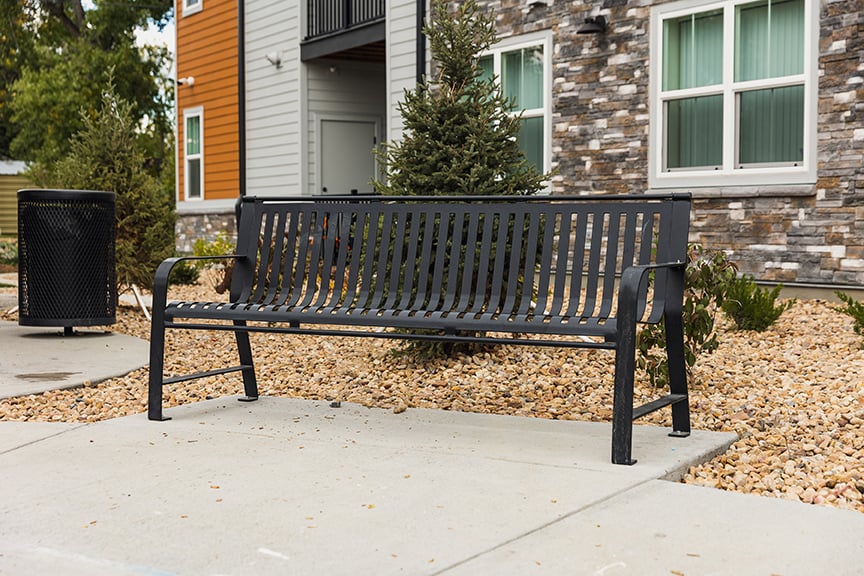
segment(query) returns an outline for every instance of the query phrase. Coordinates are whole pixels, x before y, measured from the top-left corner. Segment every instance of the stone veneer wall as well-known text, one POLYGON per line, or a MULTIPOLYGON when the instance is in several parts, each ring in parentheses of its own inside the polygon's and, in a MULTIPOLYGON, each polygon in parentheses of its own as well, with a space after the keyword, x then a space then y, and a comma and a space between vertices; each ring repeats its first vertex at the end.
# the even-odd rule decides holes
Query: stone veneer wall
MULTIPOLYGON (((695 200, 690 239, 711 248, 727 250, 743 272, 764 280, 809 283, 864 284, 864 39, 864 7, 860 0, 821 0, 818 123, 818 180, 815 186, 789 186, 693 190, 695 200)), ((488 0, 480 3, 495 11, 499 38, 552 29, 554 34, 553 57, 553 165, 558 172, 553 181, 553 193, 641 193, 647 189, 649 104, 649 33, 651 7, 664 2, 644 0, 596 0, 589 2, 546 0, 545 5, 530 6, 526 0, 488 0), (598 9, 610 22, 609 34, 580 36, 576 32, 584 20, 598 9)))
POLYGON ((178 213, 175 227, 175 243, 178 253, 185 254, 191 254, 196 240, 200 238, 208 242, 215 240, 219 234, 224 232, 233 241, 236 237, 236 226, 234 210, 224 213, 178 213))

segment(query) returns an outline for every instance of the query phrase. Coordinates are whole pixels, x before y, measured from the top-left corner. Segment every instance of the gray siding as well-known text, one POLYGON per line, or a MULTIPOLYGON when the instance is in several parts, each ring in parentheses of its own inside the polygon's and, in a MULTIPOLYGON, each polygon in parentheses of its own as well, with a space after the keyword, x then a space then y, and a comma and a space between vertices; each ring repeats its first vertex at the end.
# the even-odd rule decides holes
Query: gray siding
POLYGON ((387 0, 387 54, 385 65, 342 61, 300 62, 300 42, 304 35, 303 27, 305 4, 278 0, 246 0, 246 90, 247 194, 264 195, 308 193, 318 190, 317 175, 318 120, 322 117, 374 117, 381 120, 380 140, 397 140, 401 138, 402 123, 397 107, 405 89, 414 89, 416 82, 416 0, 387 0), (266 60, 266 54, 281 52, 282 66, 278 69, 266 60))
POLYGON ((392 141, 401 140, 402 120, 397 108, 398 103, 403 100, 405 89, 413 89, 416 85, 416 3, 412 0, 389 0, 387 7, 387 37, 388 41, 387 58, 387 107, 389 111, 388 126, 388 139, 392 141))
POLYGON ((257 0, 246 4, 246 92, 247 194, 255 195, 298 194, 302 189, 304 146, 303 140, 304 128, 302 100, 304 82, 299 43, 302 36, 300 3, 277 0, 257 0), (266 60, 266 54, 281 52, 282 66, 278 68, 266 60))
MULTIPOLYGON (((307 81, 308 115, 309 120, 307 129, 308 145, 307 191, 311 194, 321 193, 317 175, 318 167, 318 121, 322 118, 375 118, 382 126, 387 115, 386 100, 386 75, 384 66, 372 63, 334 61, 314 61, 306 66, 307 81)), ((382 132, 377 135, 379 141, 385 136, 382 132)))

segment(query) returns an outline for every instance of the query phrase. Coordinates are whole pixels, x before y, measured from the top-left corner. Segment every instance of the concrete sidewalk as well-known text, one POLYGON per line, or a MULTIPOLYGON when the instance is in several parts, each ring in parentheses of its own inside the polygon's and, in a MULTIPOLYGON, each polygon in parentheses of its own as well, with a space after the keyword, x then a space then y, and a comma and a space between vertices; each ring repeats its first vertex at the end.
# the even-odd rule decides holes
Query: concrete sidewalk
MULTIPOLYGON (((528 574, 608 576, 625 575, 864 575, 864 514, 667 482, 729 447, 735 435, 695 431, 689 439, 668 438, 665 428, 634 427, 634 467, 609 464, 611 425, 411 409, 402 414, 344 404, 338 409, 319 402, 270 397, 247 405, 225 398, 166 410, 172 422, 149 422, 143 414, 91 424, 0 423, 0 575, 327 575, 373 575, 522 576, 528 574)), ((128 336, 86 331, 65 339, 60 328, 29 328, 0 321, 0 396, 21 395, 118 376, 146 365, 148 343, 128 336)))
POLYGON ((167 410, 173 421, 157 423, 138 415, 86 425, 0 423, 0 574, 129 575, 133 574, 332 575, 646 575, 855 575, 864 573, 864 514, 662 481, 728 447, 732 434, 697 432, 687 439, 669 438, 661 427, 637 426, 634 432, 635 467, 609 464, 610 425, 411 409, 402 414, 345 404, 335 409, 322 402, 268 397, 248 405, 224 398, 167 410))
POLYGON ((113 332, 77 327, 73 336, 63 336, 63 327, 25 327, 13 322, 0 321, 0 398, 37 394, 56 389, 72 388, 124 375, 131 371, 147 365, 149 357, 149 343, 134 337, 113 332))

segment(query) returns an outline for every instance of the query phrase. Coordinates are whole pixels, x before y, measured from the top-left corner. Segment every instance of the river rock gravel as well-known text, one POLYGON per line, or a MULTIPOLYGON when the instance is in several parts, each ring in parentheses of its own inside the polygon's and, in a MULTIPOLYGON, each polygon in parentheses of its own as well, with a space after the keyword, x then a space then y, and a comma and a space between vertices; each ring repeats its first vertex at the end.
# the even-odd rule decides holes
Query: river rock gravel
MULTIPOLYGON (((864 339, 854 333, 852 319, 836 310, 836 305, 817 300, 799 300, 766 332, 734 331, 721 315, 721 345, 716 352, 699 358, 690 387, 693 429, 736 432, 739 438, 726 453, 690 470, 682 482, 864 512, 864 339)), ((497 346, 472 355, 424 362, 396 352, 401 344, 390 339, 252 334, 260 394, 351 402, 400 412, 414 407, 571 420, 610 421, 612 412, 612 352, 513 346, 497 346)), ((146 411, 146 367, 122 377, 81 388, 0 400, 0 420, 90 422, 146 411)), ((169 331, 166 373, 177 374, 234 364, 233 338, 228 333, 169 331)), ((167 386, 165 407, 243 392, 240 377, 232 374, 167 386)), ((107 329, 149 339, 149 323, 136 307, 120 306, 117 324, 107 329)), ((208 286, 213 280, 207 276, 198 287, 172 287, 174 298, 210 293, 205 299, 217 299, 208 286)), ((637 403, 651 400, 656 394, 644 374, 637 374, 637 403)), ((640 423, 670 425, 667 409, 644 418, 640 423)), ((16 321, 15 315, 0 313, 0 319, 16 321)))

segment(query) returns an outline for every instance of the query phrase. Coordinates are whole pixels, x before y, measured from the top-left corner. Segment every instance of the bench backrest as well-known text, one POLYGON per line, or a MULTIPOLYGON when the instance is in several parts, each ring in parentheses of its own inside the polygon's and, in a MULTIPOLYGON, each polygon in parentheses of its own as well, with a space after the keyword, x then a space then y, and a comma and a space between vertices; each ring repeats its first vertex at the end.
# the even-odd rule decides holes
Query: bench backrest
MULTIPOLYGON (((453 318, 471 314, 515 332, 527 322, 543 322, 553 327, 571 322, 601 326, 615 311, 616 278, 630 265, 686 260, 690 195, 668 195, 568 197, 296 197, 292 198, 244 197, 239 202, 238 253, 251 257, 237 264, 232 282, 232 300, 251 304, 313 310, 325 314, 387 314, 404 318, 421 313, 453 318)), ((642 290, 644 321, 657 321, 661 312, 665 274, 659 271, 652 290, 642 290)))

